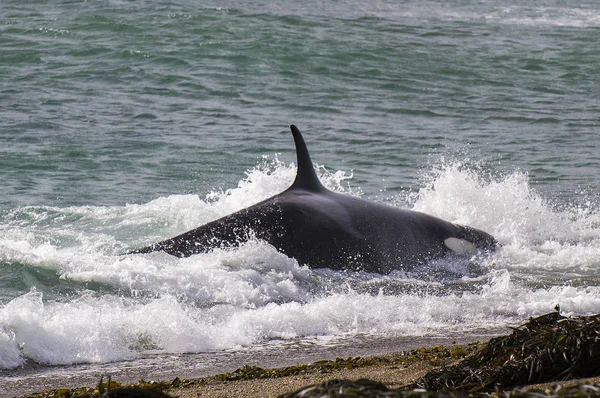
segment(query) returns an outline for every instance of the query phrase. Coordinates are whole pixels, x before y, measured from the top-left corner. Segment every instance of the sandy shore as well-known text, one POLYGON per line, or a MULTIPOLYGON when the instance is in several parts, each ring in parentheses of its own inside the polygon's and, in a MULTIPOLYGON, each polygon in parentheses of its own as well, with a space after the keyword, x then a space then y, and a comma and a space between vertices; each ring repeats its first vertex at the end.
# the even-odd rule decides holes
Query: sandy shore
MULTIPOLYGON (((336 379, 356 380, 365 378, 383 383, 390 388, 399 388, 416 380, 433 368, 455 362, 476 350, 481 345, 478 343, 426 347, 382 355, 358 357, 339 358, 332 360, 321 360, 308 364, 300 364, 278 368, 262 368, 255 366, 246 366, 234 371, 198 378, 183 379, 183 375, 170 380, 162 380, 149 385, 158 386, 172 396, 184 398, 201 397, 275 397, 295 391, 306 386, 336 379)), ((94 388, 82 387, 73 389, 53 388, 39 393, 16 395, 22 397, 53 397, 73 395, 94 393, 94 388)), ((114 380, 120 385, 129 385, 116 378, 114 380)))
MULTIPOLYGON (((178 377, 168 381, 138 383, 135 388, 151 388, 166 392, 173 397, 187 398, 198 397, 276 397, 297 391, 308 386, 321 385, 312 389, 310 397, 325 396, 340 389, 357 392, 359 396, 368 396, 365 392, 384 392, 403 387, 411 389, 424 386, 431 391, 445 391, 457 396, 486 391, 494 395, 521 397, 538 396, 587 396, 600 397, 600 377, 584 378, 598 375, 598 364, 600 360, 600 315, 564 317, 558 311, 530 319, 507 335, 498 336, 484 343, 452 344, 425 347, 380 355, 319 360, 309 364, 298 364, 275 368, 265 368, 254 365, 244 365, 233 371, 198 378, 182 379, 178 377), (321 384, 333 380, 354 380, 367 379, 371 382, 352 383, 347 381, 321 384), (535 385, 543 380, 549 383, 535 385)), ((37 398, 89 396, 98 391, 88 387, 71 390, 61 389, 23 396, 37 398)), ((117 382, 109 388, 117 388, 122 384, 117 382)), ((399 390, 393 394, 405 394, 399 390)))
MULTIPOLYGON (((368 379, 382 383, 391 389, 401 388, 419 379, 432 369, 457 363, 480 347, 480 342, 467 345, 458 345, 427 347, 389 355, 361 359, 357 357, 334 361, 318 361, 313 364, 299 365, 292 367, 266 369, 250 367, 254 370, 259 369, 267 375, 263 378, 244 379, 245 375, 236 371, 195 379, 177 379, 149 384, 155 386, 160 385, 160 389, 168 393, 171 397, 186 398, 211 397, 246 398, 254 397, 269 398, 278 397, 283 394, 294 392, 304 387, 338 379, 351 380, 368 379), (282 375, 290 371, 298 374, 282 375)), ((521 393, 531 391, 548 394, 558 390, 580 385, 599 385, 600 377, 530 385, 519 388, 512 393, 521 393)), ((52 389, 37 393, 19 396, 25 398, 75 397, 81 394, 88 396, 99 391, 89 386, 75 389, 52 389)), ((569 394, 560 396, 572 396, 569 394)))
POLYGON ((337 370, 322 374, 310 374, 287 376, 278 378, 251 380, 240 380, 224 382, 213 381, 204 385, 185 388, 170 391, 171 395, 182 398, 211 397, 230 397, 234 398, 251 397, 277 397, 282 394, 296 391, 303 387, 335 379, 343 379, 354 380, 365 378, 381 382, 392 388, 398 388, 415 380, 427 373, 433 367, 426 360, 404 368, 394 365, 383 365, 360 368, 337 370))
MULTIPOLYGON (((318 384, 337 379, 351 380, 368 379, 382 383, 392 389, 403 387, 419 379, 432 369, 460 361, 463 356, 473 351, 463 345, 445 347, 446 352, 457 352, 465 350, 455 357, 440 355, 431 355, 431 348, 424 348, 403 354, 380 357, 389 359, 393 361, 401 361, 417 354, 414 358, 407 360, 411 364, 404 365, 396 362, 387 364, 368 365, 334 370, 328 369, 308 369, 300 374, 259 379, 241 380, 223 380, 222 378, 233 373, 217 375, 199 379, 193 379, 181 381, 186 386, 171 387, 166 390, 170 396, 181 398, 216 397, 247 398, 253 397, 272 398, 296 391, 306 386, 318 384)), ((580 385, 599 385, 600 377, 530 385, 520 388, 514 392, 523 392, 534 391, 548 394, 554 391, 580 385)), ((23 395, 20 397, 35 398, 66 397, 72 394, 85 393, 89 394, 98 391, 91 388, 82 388, 73 390, 61 389, 53 389, 39 393, 23 395)), ((174 381, 160 383, 166 386, 174 381)), ((271 369, 276 373, 282 369, 271 369)))
MULTIPOLYGON (((209 397, 221 398, 228 397, 237 398, 262 397, 269 398, 296 391, 304 387, 325 382, 329 380, 339 379, 356 380, 363 378, 381 382, 391 389, 398 388, 413 382, 427 373, 433 366, 427 363, 420 363, 401 369, 391 366, 372 368, 357 369, 335 372, 325 375, 288 376, 283 378, 260 380, 249 380, 219 383, 213 383, 202 386, 196 386, 170 391, 169 394, 175 397, 186 398, 209 397)), ((519 388, 511 392, 513 394, 535 392, 537 396, 546 393, 548 397, 553 392, 583 385, 599 385, 600 377, 577 379, 565 381, 530 385, 519 388)), ((574 395, 563 393, 563 398, 574 395)))
MULTIPOLYGON (((0 398, 10 398, 24 396, 59 388, 66 389, 74 389, 85 386, 90 387, 95 386, 102 375, 111 376, 113 380, 126 385, 142 380, 151 380, 161 382, 170 382, 174 379, 205 380, 202 386, 196 385, 200 390, 214 389, 215 393, 224 387, 222 382, 210 376, 232 372, 245 365, 249 365, 272 369, 283 368, 299 364, 309 364, 325 360, 333 360, 337 358, 381 356, 393 358, 421 347, 450 346, 457 344, 467 344, 475 340, 484 341, 499 333, 487 334, 478 333, 442 337, 391 337, 355 336, 332 344, 296 343, 279 346, 227 352, 169 355, 162 354, 134 360, 111 363, 87 364, 45 367, 36 365, 30 368, 7 370, 0 372, 0 398)), ((274 379, 273 385, 284 382, 294 383, 293 386, 334 378, 334 369, 320 369, 294 377, 274 379)), ((397 365, 396 369, 404 369, 405 365, 397 365)), ((262 383, 270 383, 263 379, 256 381, 262 383)), ((241 384, 236 382, 227 385, 241 384)), ((364 375, 356 377, 369 377, 364 375)))

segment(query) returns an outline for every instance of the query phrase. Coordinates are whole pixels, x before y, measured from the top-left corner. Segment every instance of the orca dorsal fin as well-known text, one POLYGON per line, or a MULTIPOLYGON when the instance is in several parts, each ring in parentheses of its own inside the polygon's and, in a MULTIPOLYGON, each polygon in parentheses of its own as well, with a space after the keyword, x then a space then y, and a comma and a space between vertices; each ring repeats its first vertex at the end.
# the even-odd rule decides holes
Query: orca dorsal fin
POLYGON ((300 189, 316 191, 325 189, 318 178, 316 173, 303 137, 299 130, 294 124, 290 126, 294 139, 297 156, 297 174, 294 182, 289 189, 300 189))

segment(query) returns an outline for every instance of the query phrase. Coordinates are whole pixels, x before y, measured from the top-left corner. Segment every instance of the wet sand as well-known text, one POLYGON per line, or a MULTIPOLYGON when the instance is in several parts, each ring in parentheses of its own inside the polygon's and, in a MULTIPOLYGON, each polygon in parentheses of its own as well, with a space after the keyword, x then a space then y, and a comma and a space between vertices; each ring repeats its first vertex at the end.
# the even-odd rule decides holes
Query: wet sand
MULTIPOLYGON (((498 333, 487 335, 481 334, 415 338, 400 337, 378 338, 371 336, 357 336, 327 345, 297 342, 275 346, 215 353, 168 355, 160 354, 138 359, 113 363, 45 367, 37 366, 0 372, 0 398, 10 398, 60 388, 72 389, 84 386, 91 387, 96 385, 101 376, 111 375, 111 379, 124 384, 135 383, 140 380, 168 382, 176 378, 197 380, 226 372, 232 372, 245 365, 258 366, 265 368, 279 368, 301 364, 308 364, 323 360, 333 360, 337 358, 364 357, 383 355, 391 357, 421 347, 448 346, 486 340, 498 333)), ((337 370, 322 374, 318 373, 248 381, 210 382, 204 385, 170 392, 183 397, 210 396, 275 396, 314 383, 337 378, 371 378, 393 386, 405 384, 408 377, 418 376, 430 369, 430 365, 424 362, 409 370, 398 366, 379 365, 361 368, 337 370)))
POLYGON ((182 398, 210 397, 221 398, 229 397, 234 398, 259 397, 269 398, 296 391, 303 387, 335 379, 343 379, 354 380, 365 378, 381 382, 392 388, 398 388, 415 380, 427 373, 433 366, 429 363, 423 361, 404 368, 393 365, 384 365, 334 371, 323 374, 312 374, 288 376, 279 378, 222 382, 212 382, 202 386, 197 386, 170 391, 171 395, 182 398))

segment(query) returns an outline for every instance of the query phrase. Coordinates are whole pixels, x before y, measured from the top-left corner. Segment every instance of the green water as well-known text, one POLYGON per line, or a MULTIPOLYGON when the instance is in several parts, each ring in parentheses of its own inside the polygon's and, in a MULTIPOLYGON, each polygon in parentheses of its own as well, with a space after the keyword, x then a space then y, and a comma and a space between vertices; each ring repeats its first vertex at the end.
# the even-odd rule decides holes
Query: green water
POLYGON ((11 2, 0 4, 0 122, 1 174, 5 189, 0 201, 3 208, 25 204, 68 205, 140 203, 163 195, 231 187, 263 155, 283 154, 285 160, 294 160, 287 126, 294 122, 306 133, 315 161, 333 170, 354 170, 355 183, 372 196, 382 189, 395 191, 418 184, 418 174, 441 154, 470 158, 496 171, 523 169, 549 195, 598 185, 598 142, 600 54, 596 5, 579 3, 574 7, 556 2, 498 2, 493 4, 464 2, 376 2, 368 5, 345 1, 330 3, 262 3, 62 2, 52 4, 11 2))

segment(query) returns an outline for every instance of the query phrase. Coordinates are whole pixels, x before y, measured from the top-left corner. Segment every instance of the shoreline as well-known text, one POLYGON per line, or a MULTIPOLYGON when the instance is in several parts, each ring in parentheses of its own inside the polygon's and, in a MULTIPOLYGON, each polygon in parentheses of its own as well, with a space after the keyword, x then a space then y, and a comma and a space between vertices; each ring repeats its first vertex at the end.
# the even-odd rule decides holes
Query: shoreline
POLYGON ((533 318, 513 329, 512 334, 495 337, 484 343, 478 342, 417 348, 393 354, 364 357, 355 356, 275 368, 268 368, 246 365, 233 371, 195 379, 182 379, 177 377, 169 381, 155 382, 141 381, 134 386, 126 386, 114 380, 104 384, 72 390, 57 388, 41 393, 21 395, 23 398, 78 397, 99 397, 101 392, 114 388, 115 395, 121 386, 128 395, 132 392, 141 397, 153 391, 161 397, 174 397, 187 398, 204 396, 217 397, 314 397, 347 396, 341 392, 349 392, 353 396, 370 396, 382 393, 386 396, 409 396, 413 393, 435 396, 440 392, 445 396, 508 396, 515 397, 538 396, 540 392, 546 396, 589 396, 600 397, 600 371, 597 365, 600 358, 600 314, 575 317, 561 316, 558 306, 555 312, 533 318))
MULTIPOLYGON (((250 365, 246 365, 234 371, 194 379, 179 377, 168 380, 131 383, 124 383, 117 379, 112 379, 112 387, 135 386, 157 388, 164 391, 173 397, 185 398, 200 397, 277 397, 282 394, 289 393, 311 384, 321 383, 335 379, 372 379, 385 384, 391 388, 398 388, 408 384, 425 375, 428 371, 437 367, 453 363, 478 350, 486 343, 473 342, 468 344, 441 345, 429 347, 424 347, 392 354, 363 357, 358 356, 331 360, 320 360, 307 364, 300 364, 278 368, 264 368, 250 365)), ((99 391, 95 386, 80 387, 72 389, 56 386, 45 391, 16 395, 20 398, 37 398, 64 397, 92 394, 99 391)))
MULTIPOLYGON (((319 385, 334 380, 355 380, 366 379, 380 383, 393 390, 409 386, 432 370, 458 363, 488 344, 488 342, 475 342, 468 344, 459 344, 447 346, 423 347, 397 354, 367 357, 352 357, 345 359, 315 361, 311 364, 266 369, 247 365, 233 372, 228 372, 197 379, 181 379, 177 377, 168 381, 125 383, 113 380, 110 385, 113 389, 123 386, 150 388, 154 391, 163 391, 173 398, 194 398, 203 397, 226 398, 245 398, 254 397, 275 398, 291 394, 309 386, 319 385)), ((582 386, 587 388, 588 396, 599 396, 600 377, 594 377, 527 385, 508 391, 497 392, 482 395, 496 397, 539 397, 541 392, 546 397, 558 396, 562 397, 581 396, 582 386), (569 393, 570 389, 576 392, 569 393)), ((15 396, 17 398, 52 398, 89 397, 99 393, 98 386, 94 387, 89 386, 72 389, 62 388, 54 388, 39 392, 15 396)), ((441 393, 443 397, 466 396, 466 394, 441 393)), ((434 391, 422 396, 432 397, 439 395, 434 391)), ((109 386, 109 380, 104 381, 104 390, 109 386)), ((411 390, 407 389, 405 394, 410 396, 411 390)))
POLYGON ((38 365, 28 369, 23 368, 4 371, 0 371, 0 398, 11 398, 59 388, 73 389, 84 386, 92 387, 96 385, 101 376, 111 376, 113 380, 125 385, 143 380, 166 381, 176 379, 199 379, 234 371, 244 365, 257 366, 264 368, 283 368, 300 364, 310 364, 320 361, 351 357, 396 356, 403 352, 417 349, 423 347, 450 346, 454 344, 466 344, 476 341, 486 341, 507 329, 490 331, 476 331, 472 334, 421 337, 356 335, 326 343, 310 341, 301 342, 297 341, 236 350, 193 354, 159 354, 133 360, 107 363, 97 363, 46 367, 38 365))

